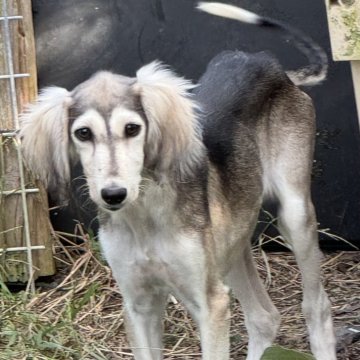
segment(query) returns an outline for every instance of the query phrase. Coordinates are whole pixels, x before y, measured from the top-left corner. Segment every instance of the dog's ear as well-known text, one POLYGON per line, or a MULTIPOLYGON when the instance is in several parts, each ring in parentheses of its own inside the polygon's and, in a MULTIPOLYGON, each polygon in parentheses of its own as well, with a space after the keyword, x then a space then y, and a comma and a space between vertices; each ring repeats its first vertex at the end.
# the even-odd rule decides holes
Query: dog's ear
POLYGON ((159 172, 166 172, 170 167, 174 167, 179 172, 181 176, 186 176, 193 168, 203 154, 203 145, 201 140, 201 136, 195 112, 197 107, 195 102, 191 99, 189 91, 193 86, 191 82, 179 77, 158 62, 154 62, 139 69, 137 73, 137 81, 134 87, 135 92, 140 98, 141 104, 148 122, 148 129, 147 144, 145 150, 145 166, 152 166, 159 172))
POLYGON ((40 94, 36 103, 29 105, 25 112, 20 117, 20 129, 19 134, 23 156, 26 164, 36 177, 43 181, 51 195, 57 199, 62 201, 67 198, 67 191, 70 180, 69 158, 68 111, 72 101, 69 92, 65 89, 57 87, 51 87, 43 90, 40 94))

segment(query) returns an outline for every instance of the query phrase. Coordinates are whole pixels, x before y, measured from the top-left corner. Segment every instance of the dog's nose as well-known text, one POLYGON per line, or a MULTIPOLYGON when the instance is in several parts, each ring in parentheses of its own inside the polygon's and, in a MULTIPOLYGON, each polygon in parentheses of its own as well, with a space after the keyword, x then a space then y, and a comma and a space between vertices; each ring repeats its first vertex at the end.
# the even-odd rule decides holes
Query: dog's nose
POLYGON ((110 188, 105 188, 101 190, 101 195, 103 199, 107 204, 112 205, 118 205, 123 202, 127 195, 127 190, 126 188, 116 187, 108 187, 110 188))

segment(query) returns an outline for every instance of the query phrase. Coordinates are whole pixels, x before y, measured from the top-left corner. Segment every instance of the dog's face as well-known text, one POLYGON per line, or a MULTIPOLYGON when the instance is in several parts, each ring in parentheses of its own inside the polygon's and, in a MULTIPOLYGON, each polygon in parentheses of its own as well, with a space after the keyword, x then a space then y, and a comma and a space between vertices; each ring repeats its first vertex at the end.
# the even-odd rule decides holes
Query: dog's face
POLYGON ((112 211, 117 210, 125 205, 134 201, 138 196, 144 162, 144 152, 146 137, 146 124, 143 118, 136 112, 119 106, 114 108, 107 114, 102 114, 94 109, 89 109, 75 119, 70 129, 71 139, 79 156, 87 180, 90 197, 98 206, 112 211))
POLYGON ((69 131, 71 142, 80 161, 86 178, 91 199, 100 207, 107 210, 115 211, 136 200, 138 196, 144 162, 145 144, 147 140, 147 122, 142 106, 140 97, 135 85, 137 80, 105 72, 100 72, 74 89, 71 94, 72 102, 69 111, 70 116, 69 131))
POLYGON ((41 94, 37 103, 31 107, 22 117, 20 134, 24 156, 31 170, 43 180, 52 193, 63 199, 70 181, 70 161, 80 161, 84 171, 91 199, 101 208, 110 211, 116 211, 138 199, 144 167, 159 178, 170 171, 186 176, 203 155, 203 148, 194 111, 194 103, 189 98, 187 92, 191 85, 157 63, 153 63, 140 69, 136 78, 130 78, 106 72, 97 73, 91 78, 78 86, 71 92, 58 88, 50 88, 41 94))

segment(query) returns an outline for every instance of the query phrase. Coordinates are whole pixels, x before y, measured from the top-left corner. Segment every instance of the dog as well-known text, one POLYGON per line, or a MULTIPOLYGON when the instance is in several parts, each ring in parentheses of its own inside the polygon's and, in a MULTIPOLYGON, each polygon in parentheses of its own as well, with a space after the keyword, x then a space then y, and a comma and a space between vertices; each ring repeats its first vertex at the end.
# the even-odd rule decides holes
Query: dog
POLYGON ((71 91, 59 87, 46 88, 22 116, 20 135, 24 157, 29 167, 62 202, 67 197, 73 164, 80 162, 86 178, 90 198, 98 206, 99 237, 104 253, 123 296, 128 337, 136 360, 162 360, 162 316, 170 293, 182 301, 199 325, 203 360, 229 360, 229 287, 240 301, 249 335, 247 360, 259 360, 265 349, 273 343, 279 326, 279 314, 262 285, 252 257, 250 242, 264 198, 276 198, 280 204, 278 216, 280 230, 291 246, 301 271, 303 284, 303 309, 310 337, 311 349, 317 360, 335 360, 335 343, 329 301, 320 280, 320 253, 317 236, 317 222, 310 192, 310 180, 314 147, 315 115, 312 101, 298 86, 318 83, 326 78, 327 60, 322 50, 309 39, 287 25, 225 4, 203 3, 198 6, 203 11, 268 28, 277 29, 292 35, 299 47, 309 57, 309 66, 286 74, 275 58, 266 53, 249 54, 238 51, 224 51, 211 61, 196 87, 158 62, 143 66, 133 78, 101 71, 71 91))

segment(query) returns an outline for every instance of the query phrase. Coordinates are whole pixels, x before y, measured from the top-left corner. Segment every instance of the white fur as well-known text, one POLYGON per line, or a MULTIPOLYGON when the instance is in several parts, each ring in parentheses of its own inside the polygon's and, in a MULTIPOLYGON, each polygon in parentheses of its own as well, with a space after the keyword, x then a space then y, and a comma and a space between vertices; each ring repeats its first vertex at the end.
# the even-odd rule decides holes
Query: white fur
POLYGON ((208 13, 214 15, 218 16, 232 19, 246 23, 253 24, 258 24, 261 19, 259 15, 238 7, 226 4, 214 2, 200 2, 197 7, 200 10, 208 13))
POLYGON ((117 106, 111 113, 108 124, 106 129, 105 120, 96 110, 90 109, 74 121, 71 130, 72 141, 74 142, 76 150, 80 158, 89 187, 90 196, 96 204, 106 207, 101 195, 101 189, 113 186, 127 189, 127 196, 123 204, 124 205, 129 202, 135 201, 138 196, 144 159, 144 148, 146 131, 143 119, 135 112, 117 106), (95 137, 94 142, 83 142, 78 140, 75 135, 75 131, 84 127, 90 128, 95 137), (126 138, 124 134, 124 128, 127 123, 137 124, 141 126, 141 131, 135 138, 126 138), (109 141, 107 131, 110 131, 112 139, 116 139, 116 141, 109 141), (112 152, 114 156, 110 156, 112 152))

